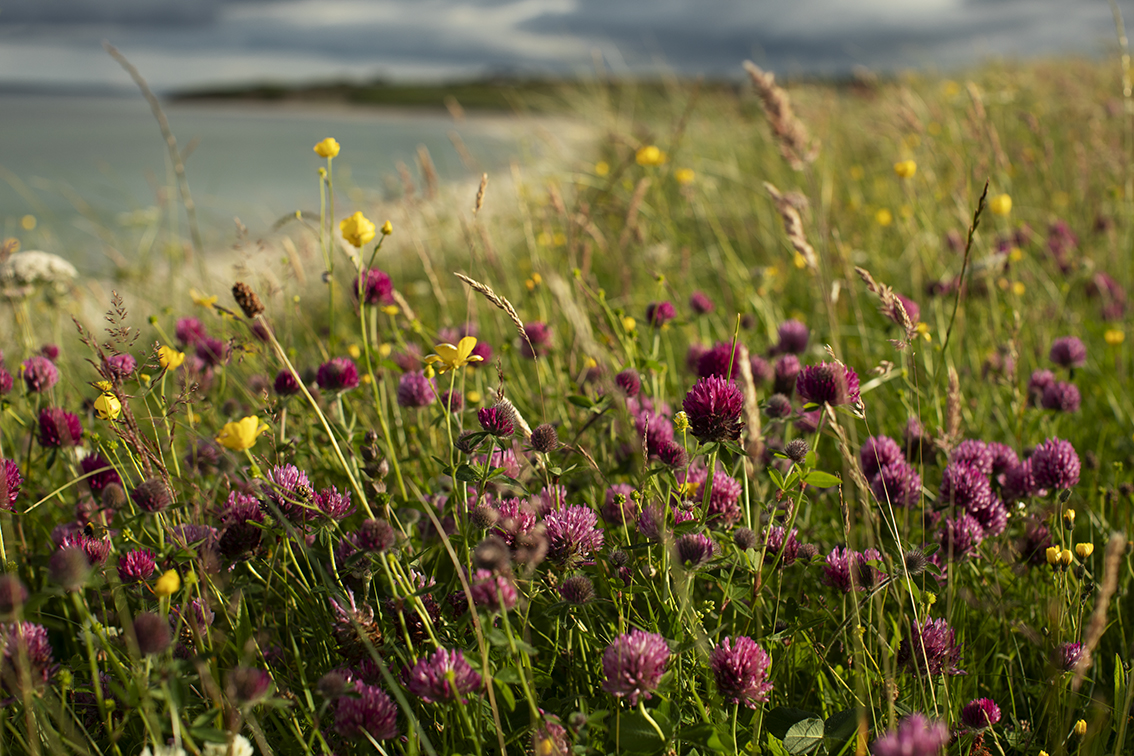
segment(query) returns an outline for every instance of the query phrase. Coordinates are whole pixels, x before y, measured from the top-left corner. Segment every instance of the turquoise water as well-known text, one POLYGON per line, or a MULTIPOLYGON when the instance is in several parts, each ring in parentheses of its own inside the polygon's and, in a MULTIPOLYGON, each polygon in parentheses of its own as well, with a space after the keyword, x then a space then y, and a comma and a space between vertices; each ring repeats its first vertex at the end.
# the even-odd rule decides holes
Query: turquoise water
MULTIPOLYGON (((416 157, 419 144, 427 147, 441 181, 468 181, 473 195, 481 171, 501 167, 523 151, 523 129, 503 118, 470 119, 459 125, 443 113, 227 104, 167 104, 164 108, 182 151, 190 150, 185 162, 189 185, 210 245, 227 245, 236 239, 234 217, 239 217, 254 238, 268 231, 274 222, 297 209, 319 212, 317 169, 325 163, 311 149, 327 135, 336 138, 344 148, 334 163, 339 212, 350 211, 401 192, 396 165, 404 162, 421 187, 416 157), (474 162, 466 167, 450 137, 456 131, 474 162)), ((145 101, 137 98, 0 95, 0 226, 5 236, 19 236, 25 248, 41 248, 64 255, 85 270, 103 269, 117 253, 128 259, 146 240, 146 229, 153 226, 170 188, 166 145, 145 101), (26 214, 35 216, 36 228, 28 232, 19 225, 26 214)), ((156 221, 168 229, 169 219, 156 221)))

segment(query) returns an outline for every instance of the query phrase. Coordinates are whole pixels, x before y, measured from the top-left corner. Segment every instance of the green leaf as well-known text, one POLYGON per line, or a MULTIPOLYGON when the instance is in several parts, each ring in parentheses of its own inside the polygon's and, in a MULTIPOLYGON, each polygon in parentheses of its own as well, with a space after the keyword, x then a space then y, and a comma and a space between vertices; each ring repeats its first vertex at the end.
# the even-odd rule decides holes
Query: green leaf
POLYGON ((807 754, 817 749, 823 741, 825 726, 823 719, 815 717, 798 722, 791 726, 783 740, 784 747, 792 754, 807 754))
POLYGON ((509 685, 499 684, 500 680, 498 676, 496 679, 497 685, 497 689, 504 700, 505 704, 510 712, 515 710, 516 704, 516 698, 509 685))
POLYGON ((857 731, 857 709, 844 710, 829 716, 824 725, 824 736, 836 750, 851 739, 857 731))
POLYGON ((575 406, 585 409, 589 409, 593 407, 595 402, 588 397, 581 395, 572 395, 567 397, 567 401, 575 406))
POLYGON ((811 719, 818 719, 819 715, 808 711, 787 707, 776 707, 766 714, 764 722, 765 728, 779 739, 783 740, 793 725, 811 719))
POLYGON ((820 488, 827 488, 840 485, 842 481, 836 476, 820 470, 812 470, 805 478, 805 482, 813 486, 820 488))
MULTIPOLYGON (((641 713, 636 711, 623 713, 618 722, 618 740, 621 752, 641 754, 654 754, 661 753, 666 745, 666 741, 659 739, 657 732, 641 713)), ((663 724, 659 721, 659 727, 663 724)))
POLYGON ((773 482, 780 491, 785 490, 784 480, 779 471, 774 468, 768 467, 768 473, 773 482))
POLYGON ((455 475, 457 480, 468 483, 476 482, 479 477, 475 469, 466 463, 462 463, 457 469, 455 475))

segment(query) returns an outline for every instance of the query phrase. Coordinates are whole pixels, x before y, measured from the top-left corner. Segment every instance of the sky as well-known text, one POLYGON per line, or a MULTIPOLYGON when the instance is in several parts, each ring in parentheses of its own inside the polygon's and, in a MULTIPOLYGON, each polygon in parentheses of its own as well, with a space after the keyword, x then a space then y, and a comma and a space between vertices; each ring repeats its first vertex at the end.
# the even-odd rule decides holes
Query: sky
MULTIPOLYGON (((911 68, 953 69, 990 59, 1056 54, 1102 55, 1117 47, 1112 7, 1104 0, 465 0, 0 0, 0 87, 38 90, 127 88, 130 80, 102 49, 103 39, 118 47, 160 92, 261 82, 306 83, 339 79, 407 81, 443 81, 491 75, 590 75, 600 64, 606 73, 699 75, 740 78, 742 61, 748 58, 781 75, 844 74, 859 65, 883 72, 911 68)), ((1134 0, 1117 0, 1124 17, 1134 24, 1134 0)))

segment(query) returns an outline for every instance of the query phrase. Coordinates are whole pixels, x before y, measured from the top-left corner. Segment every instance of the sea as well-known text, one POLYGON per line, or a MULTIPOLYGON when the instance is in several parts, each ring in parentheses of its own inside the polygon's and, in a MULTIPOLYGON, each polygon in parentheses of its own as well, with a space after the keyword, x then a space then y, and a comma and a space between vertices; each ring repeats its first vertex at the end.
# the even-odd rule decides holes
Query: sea
MULTIPOLYGON (((318 169, 326 163, 313 152, 313 145, 330 135, 340 143, 342 151, 333 164, 337 212, 348 212, 403 195, 405 185, 398 165, 404 165, 419 197, 425 186, 418 154, 427 151, 439 182, 468 184, 470 205, 482 172, 501 174, 516 160, 531 161, 557 149, 545 139, 546 129, 507 115, 470 115, 458 119, 443 110, 372 109, 331 104, 268 104, 237 102, 170 101, 162 105, 185 162, 186 176, 207 244, 222 247, 236 235, 239 221, 253 238, 269 231, 280 219, 299 211, 317 216, 320 203, 318 169)), ((147 102, 140 96, 0 94, 0 225, 4 238, 18 237, 23 249, 42 249, 67 257, 83 272, 106 272, 108 266, 130 264, 132 254, 150 254, 155 240, 168 237, 175 221, 169 210, 179 205, 166 143, 147 102)), ((187 239, 186 218, 181 209, 175 229, 187 239)))

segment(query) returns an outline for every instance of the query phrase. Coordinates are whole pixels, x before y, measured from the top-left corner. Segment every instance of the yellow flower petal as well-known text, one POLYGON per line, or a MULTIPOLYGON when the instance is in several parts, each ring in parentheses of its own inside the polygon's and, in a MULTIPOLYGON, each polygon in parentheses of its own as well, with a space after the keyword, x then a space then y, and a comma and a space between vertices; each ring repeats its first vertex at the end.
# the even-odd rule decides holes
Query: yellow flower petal
POLYGON ((184 362, 186 357, 184 353, 176 350, 169 346, 163 345, 158 350, 159 363, 164 369, 173 370, 181 366, 184 362))
POLYGON ((332 158, 338 155, 341 148, 339 144, 334 138, 328 137, 315 145, 314 150, 320 157, 328 158, 332 158))
POLYGON ((191 298, 196 305, 202 306, 208 308, 212 308, 219 298, 216 296, 209 296, 194 288, 190 288, 189 293, 191 298))
POLYGON ((165 572, 156 582, 154 586, 154 591, 158 596, 165 597, 170 596, 177 592, 181 585, 181 580, 179 575, 176 570, 170 569, 165 572))
POLYGON ((234 451, 243 451, 252 447, 260 435, 268 430, 268 426, 260 421, 257 416, 248 416, 239 421, 227 423, 215 437, 215 441, 222 446, 234 451))
POLYGON ((103 393, 94 402, 93 407, 98 417, 105 420, 113 420, 117 418, 121 412, 121 404, 117 397, 111 393, 103 393))
POLYGON ((360 247, 374 239, 376 232, 376 226, 363 215, 361 211, 357 211, 340 222, 340 229, 344 239, 353 246, 360 247))

